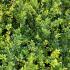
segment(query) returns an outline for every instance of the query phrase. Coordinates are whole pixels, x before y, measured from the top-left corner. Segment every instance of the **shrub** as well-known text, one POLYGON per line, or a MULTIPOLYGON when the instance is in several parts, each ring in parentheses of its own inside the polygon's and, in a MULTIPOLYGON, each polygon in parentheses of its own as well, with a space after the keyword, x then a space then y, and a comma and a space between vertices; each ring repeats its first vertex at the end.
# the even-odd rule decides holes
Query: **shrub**
POLYGON ((70 68, 70 34, 70 0, 36 0, 1 0, 0 3, 0 70, 69 70, 70 68))

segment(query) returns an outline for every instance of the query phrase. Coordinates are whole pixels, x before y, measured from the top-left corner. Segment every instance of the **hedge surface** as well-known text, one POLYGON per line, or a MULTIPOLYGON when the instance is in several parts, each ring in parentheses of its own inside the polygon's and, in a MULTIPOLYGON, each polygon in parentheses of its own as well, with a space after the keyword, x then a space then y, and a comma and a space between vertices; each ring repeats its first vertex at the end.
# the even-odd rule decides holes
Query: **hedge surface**
POLYGON ((70 70, 70 0, 0 0, 0 70, 70 70))

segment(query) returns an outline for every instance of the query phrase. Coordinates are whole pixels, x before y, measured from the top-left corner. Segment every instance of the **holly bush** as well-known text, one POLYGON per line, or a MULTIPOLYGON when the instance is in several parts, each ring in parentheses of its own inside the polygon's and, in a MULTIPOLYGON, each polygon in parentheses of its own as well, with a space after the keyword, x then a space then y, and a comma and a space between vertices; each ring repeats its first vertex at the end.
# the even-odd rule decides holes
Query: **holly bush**
POLYGON ((0 70, 70 70, 70 0, 0 0, 0 70))

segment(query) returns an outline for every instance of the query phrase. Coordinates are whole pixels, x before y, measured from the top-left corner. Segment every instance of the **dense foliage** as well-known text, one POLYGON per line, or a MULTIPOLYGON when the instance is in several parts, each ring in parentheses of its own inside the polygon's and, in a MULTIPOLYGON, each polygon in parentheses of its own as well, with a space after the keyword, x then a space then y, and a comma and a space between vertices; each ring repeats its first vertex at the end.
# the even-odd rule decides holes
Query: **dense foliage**
POLYGON ((0 70, 70 70, 70 0, 0 0, 0 70))

